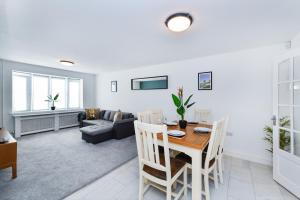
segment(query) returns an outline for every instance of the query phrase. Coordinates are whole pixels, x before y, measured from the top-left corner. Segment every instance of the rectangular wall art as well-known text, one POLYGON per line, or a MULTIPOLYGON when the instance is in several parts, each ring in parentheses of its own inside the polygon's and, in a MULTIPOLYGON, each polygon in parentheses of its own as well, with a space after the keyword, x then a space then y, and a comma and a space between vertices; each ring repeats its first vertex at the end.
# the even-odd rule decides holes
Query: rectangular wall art
POLYGON ((198 73, 198 90, 212 90, 212 72, 200 72, 202 73, 198 73))

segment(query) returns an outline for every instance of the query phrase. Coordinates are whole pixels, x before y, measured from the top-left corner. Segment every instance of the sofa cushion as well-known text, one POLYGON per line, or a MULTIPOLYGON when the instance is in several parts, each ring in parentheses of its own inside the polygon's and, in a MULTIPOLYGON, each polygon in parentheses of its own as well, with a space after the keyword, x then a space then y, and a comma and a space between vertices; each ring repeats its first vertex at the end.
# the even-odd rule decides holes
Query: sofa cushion
POLYGON ((116 113, 116 111, 111 111, 109 119, 109 121, 113 121, 114 119, 114 117, 116 113))
POLYGON ((101 110, 99 114, 99 119, 103 119, 105 112, 105 110, 101 110))
POLYGON ((103 118, 105 120, 109 120, 110 119, 110 115, 111 111, 107 110, 106 110, 104 115, 103 118))
POLYGON ((97 125, 101 126, 102 125, 106 125, 113 126, 113 122, 105 120, 83 120, 83 123, 86 124, 93 125, 97 125))
POLYGON ((91 135, 96 135, 106 133, 112 131, 112 127, 110 126, 104 126, 92 125, 94 126, 89 126, 81 128, 80 131, 85 134, 89 135, 93 136, 91 135))
POLYGON ((131 113, 123 112, 122 115, 122 119, 125 119, 132 118, 132 114, 131 113))

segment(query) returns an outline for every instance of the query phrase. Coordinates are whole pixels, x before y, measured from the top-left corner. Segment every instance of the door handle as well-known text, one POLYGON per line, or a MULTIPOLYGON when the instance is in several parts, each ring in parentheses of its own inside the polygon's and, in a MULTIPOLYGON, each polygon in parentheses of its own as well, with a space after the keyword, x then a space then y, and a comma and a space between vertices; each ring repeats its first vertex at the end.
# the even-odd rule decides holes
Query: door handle
POLYGON ((273 115, 271 119, 273 123, 274 127, 276 124, 277 119, 275 115, 273 115))

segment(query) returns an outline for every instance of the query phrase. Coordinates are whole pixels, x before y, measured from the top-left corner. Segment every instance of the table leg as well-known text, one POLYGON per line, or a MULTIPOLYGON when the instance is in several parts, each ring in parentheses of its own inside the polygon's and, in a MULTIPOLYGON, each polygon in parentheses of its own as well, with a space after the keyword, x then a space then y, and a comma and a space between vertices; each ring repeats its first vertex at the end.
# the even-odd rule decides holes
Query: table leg
POLYGON ((12 177, 13 179, 17 177, 17 167, 16 163, 13 163, 12 166, 12 177))
POLYGON ((202 172, 201 174, 202 166, 202 152, 198 150, 194 152, 192 158, 192 200, 201 200, 202 198, 202 172))

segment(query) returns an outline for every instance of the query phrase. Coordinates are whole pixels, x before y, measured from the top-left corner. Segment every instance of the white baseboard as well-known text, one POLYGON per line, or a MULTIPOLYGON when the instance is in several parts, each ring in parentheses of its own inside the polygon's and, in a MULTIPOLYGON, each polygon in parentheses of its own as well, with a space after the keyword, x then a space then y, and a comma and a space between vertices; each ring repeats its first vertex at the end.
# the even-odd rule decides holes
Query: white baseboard
POLYGON ((253 162, 262 164, 272 166, 272 160, 270 160, 260 157, 246 154, 238 153, 230 151, 226 151, 225 149, 224 154, 226 155, 237 158, 253 162))

